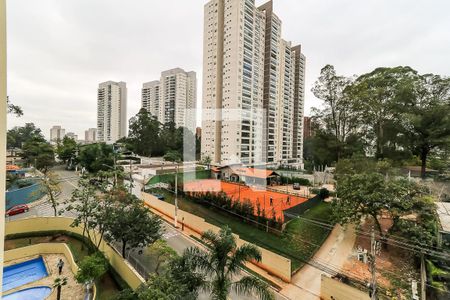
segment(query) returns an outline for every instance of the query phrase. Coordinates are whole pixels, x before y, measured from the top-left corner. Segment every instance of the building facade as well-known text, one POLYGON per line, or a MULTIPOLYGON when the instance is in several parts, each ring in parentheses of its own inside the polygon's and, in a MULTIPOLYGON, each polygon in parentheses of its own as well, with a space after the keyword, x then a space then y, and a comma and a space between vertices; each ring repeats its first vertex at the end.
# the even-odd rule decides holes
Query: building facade
POLYGON ((60 126, 53 126, 50 130, 50 142, 55 143, 62 140, 64 138, 65 134, 65 129, 64 129, 60 126))
POLYGON ((281 32, 282 22, 273 12, 272 0, 257 8, 254 0, 210 0, 204 7, 203 84, 202 157, 209 156, 214 164, 225 164, 240 163, 257 165, 261 164, 274 165, 288 164, 292 166, 302 167, 302 155, 298 152, 302 145, 302 129, 304 93, 304 57, 299 46, 292 46, 290 42, 283 40, 281 32), (302 61, 298 56, 303 57, 303 66, 302 61))
POLYGON ((159 81, 152 81, 143 84, 141 101, 142 107, 146 109, 150 114, 154 116, 163 124, 170 122, 174 122, 177 127, 188 127, 194 134, 196 126, 196 118, 195 114, 197 97, 196 96, 197 91, 196 82, 196 72, 186 72, 180 68, 176 68, 167 71, 163 71, 159 81))
POLYGON ((126 130, 127 122, 126 118, 127 100, 127 90, 125 82, 118 82, 109 81, 99 84, 98 90, 97 117, 97 140, 101 142, 113 143, 121 138, 126 136, 126 130))
POLYGON ((97 129, 95 128, 90 128, 85 131, 85 142, 87 143, 91 143, 96 141, 97 139, 97 129))
POLYGON ((68 132, 66 135, 67 137, 72 139, 76 141, 78 141, 78 135, 72 132, 68 132))

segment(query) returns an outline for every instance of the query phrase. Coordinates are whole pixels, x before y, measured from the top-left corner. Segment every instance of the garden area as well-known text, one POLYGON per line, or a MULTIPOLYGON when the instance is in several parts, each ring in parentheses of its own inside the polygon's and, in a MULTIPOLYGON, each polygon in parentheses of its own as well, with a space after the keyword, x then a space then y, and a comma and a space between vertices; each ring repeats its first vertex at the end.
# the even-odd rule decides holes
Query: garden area
MULTIPOLYGON (((78 238, 64 233, 53 233, 43 233, 39 236, 34 234, 27 236, 24 235, 9 237, 5 240, 5 244, 4 251, 41 243, 66 243, 70 249, 74 257, 76 263, 79 264, 84 258, 90 254, 88 245, 87 245, 78 238)), ((120 290, 126 288, 121 278, 116 274, 112 268, 109 268, 109 271, 104 274, 98 281, 96 284, 97 290, 97 295, 96 300, 109 300, 119 293, 120 290)))
MULTIPOLYGON (((246 220, 237 215, 233 216, 217 207, 207 207, 179 195, 178 200, 178 205, 180 209, 203 218, 209 223, 220 227, 227 224, 235 234, 239 235, 242 239, 276 253, 290 259, 292 263, 291 268, 293 272, 299 270, 314 254, 318 250, 329 234, 330 230, 324 228, 313 224, 304 219, 296 218, 287 223, 284 232, 278 231, 278 234, 267 232, 265 226, 256 227, 250 220, 246 220)), ((330 222, 331 214, 331 205, 322 201, 321 203, 303 213, 302 218, 320 220, 323 222, 330 222)), ((163 189, 153 189, 149 192, 164 196, 164 201, 174 204, 174 195, 170 192, 163 189)))

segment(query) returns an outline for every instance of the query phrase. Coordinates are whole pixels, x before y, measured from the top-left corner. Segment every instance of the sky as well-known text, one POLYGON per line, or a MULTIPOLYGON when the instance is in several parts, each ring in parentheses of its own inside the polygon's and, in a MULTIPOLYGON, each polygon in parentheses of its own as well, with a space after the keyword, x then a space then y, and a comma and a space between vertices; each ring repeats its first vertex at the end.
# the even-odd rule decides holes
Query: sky
MULTIPOLYGON (((75 132, 82 139, 87 128, 96 127, 96 102, 98 84, 107 80, 126 81, 128 90, 128 118, 137 113, 140 107, 140 91, 143 82, 159 79, 161 71, 177 67, 197 72, 198 88, 198 108, 201 104, 203 29, 203 7, 207 0, 7 0, 8 48, 8 95, 13 103, 22 107, 24 113, 23 117, 8 116, 8 127, 20 126, 27 122, 34 122, 48 138, 52 125, 62 125, 66 132, 75 132)), ((388 66, 408 65, 423 73, 450 75, 450 0, 320 0, 274 0, 274 11, 282 19, 282 37, 296 44, 300 43, 306 58, 306 81, 305 116, 309 113, 311 107, 318 107, 322 103, 310 91, 325 64, 333 64, 339 74, 348 76, 367 73, 377 67, 388 66)), ((265 0, 256 0, 258 6, 265 0)))

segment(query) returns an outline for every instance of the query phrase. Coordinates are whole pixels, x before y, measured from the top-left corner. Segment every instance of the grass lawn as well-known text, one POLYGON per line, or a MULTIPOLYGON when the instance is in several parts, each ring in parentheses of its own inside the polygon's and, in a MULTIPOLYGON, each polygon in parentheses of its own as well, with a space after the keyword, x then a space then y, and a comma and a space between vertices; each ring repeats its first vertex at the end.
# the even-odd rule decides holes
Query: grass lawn
MULTIPOLYGON (((298 269, 303 265, 305 261, 309 260, 319 247, 311 244, 321 245, 328 235, 330 230, 320 227, 299 219, 295 219, 287 224, 285 232, 280 236, 270 233, 243 222, 239 219, 219 210, 207 207, 179 197, 178 204, 180 209, 204 218, 207 222, 217 226, 221 226, 228 225, 236 235, 247 241, 279 254, 292 260, 292 272, 298 269)), ((303 217, 323 220, 325 222, 329 221, 331 214, 331 206, 327 203, 322 203, 317 206, 305 212, 303 217)), ((174 196, 170 192, 159 189, 153 192, 165 196, 165 201, 174 204, 174 196)))
MULTIPOLYGON (((88 251, 86 246, 79 240, 70 236, 62 235, 58 235, 57 237, 53 236, 44 236, 25 238, 10 239, 5 241, 5 251, 26 246, 40 243, 57 242, 63 242, 67 244, 70 249, 75 260, 77 262, 81 261, 84 257, 88 255, 88 251)), ((110 274, 106 273, 99 281, 97 284, 97 300, 109 300, 120 291, 119 287, 110 274)))

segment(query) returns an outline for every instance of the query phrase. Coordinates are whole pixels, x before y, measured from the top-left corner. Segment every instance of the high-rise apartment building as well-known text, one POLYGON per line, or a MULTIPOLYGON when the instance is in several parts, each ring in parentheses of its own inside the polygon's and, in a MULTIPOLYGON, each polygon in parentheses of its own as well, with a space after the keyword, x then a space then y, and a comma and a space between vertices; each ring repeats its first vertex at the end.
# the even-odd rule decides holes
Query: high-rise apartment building
POLYGON ((50 130, 50 142, 57 143, 55 142, 60 141, 64 138, 65 134, 65 129, 64 129, 60 126, 58 126, 54 125, 50 130))
POLYGON ((160 80, 148 82, 143 84, 142 93, 142 107, 158 119, 162 123, 174 122, 177 127, 187 127, 193 132, 195 131, 196 119, 195 113, 196 105, 196 72, 185 72, 181 67, 161 72, 160 80))
POLYGON ((272 0, 257 8, 254 0, 210 0, 204 7, 203 102, 202 135, 202 157, 209 156, 215 164, 227 164, 234 163, 279 165, 284 164, 301 167, 302 163, 302 130, 304 91, 304 66, 305 62, 300 46, 292 46, 290 42, 283 40, 281 32, 283 22, 274 14, 272 0))
POLYGON ((87 143, 91 143, 96 141, 97 139, 97 129, 95 128, 90 128, 85 131, 85 142, 87 143))
POLYGON ((108 81, 103 83, 99 84, 98 93, 97 116, 97 135, 98 141, 110 143, 113 143, 126 135, 126 128, 127 90, 125 82, 118 82, 108 81))

